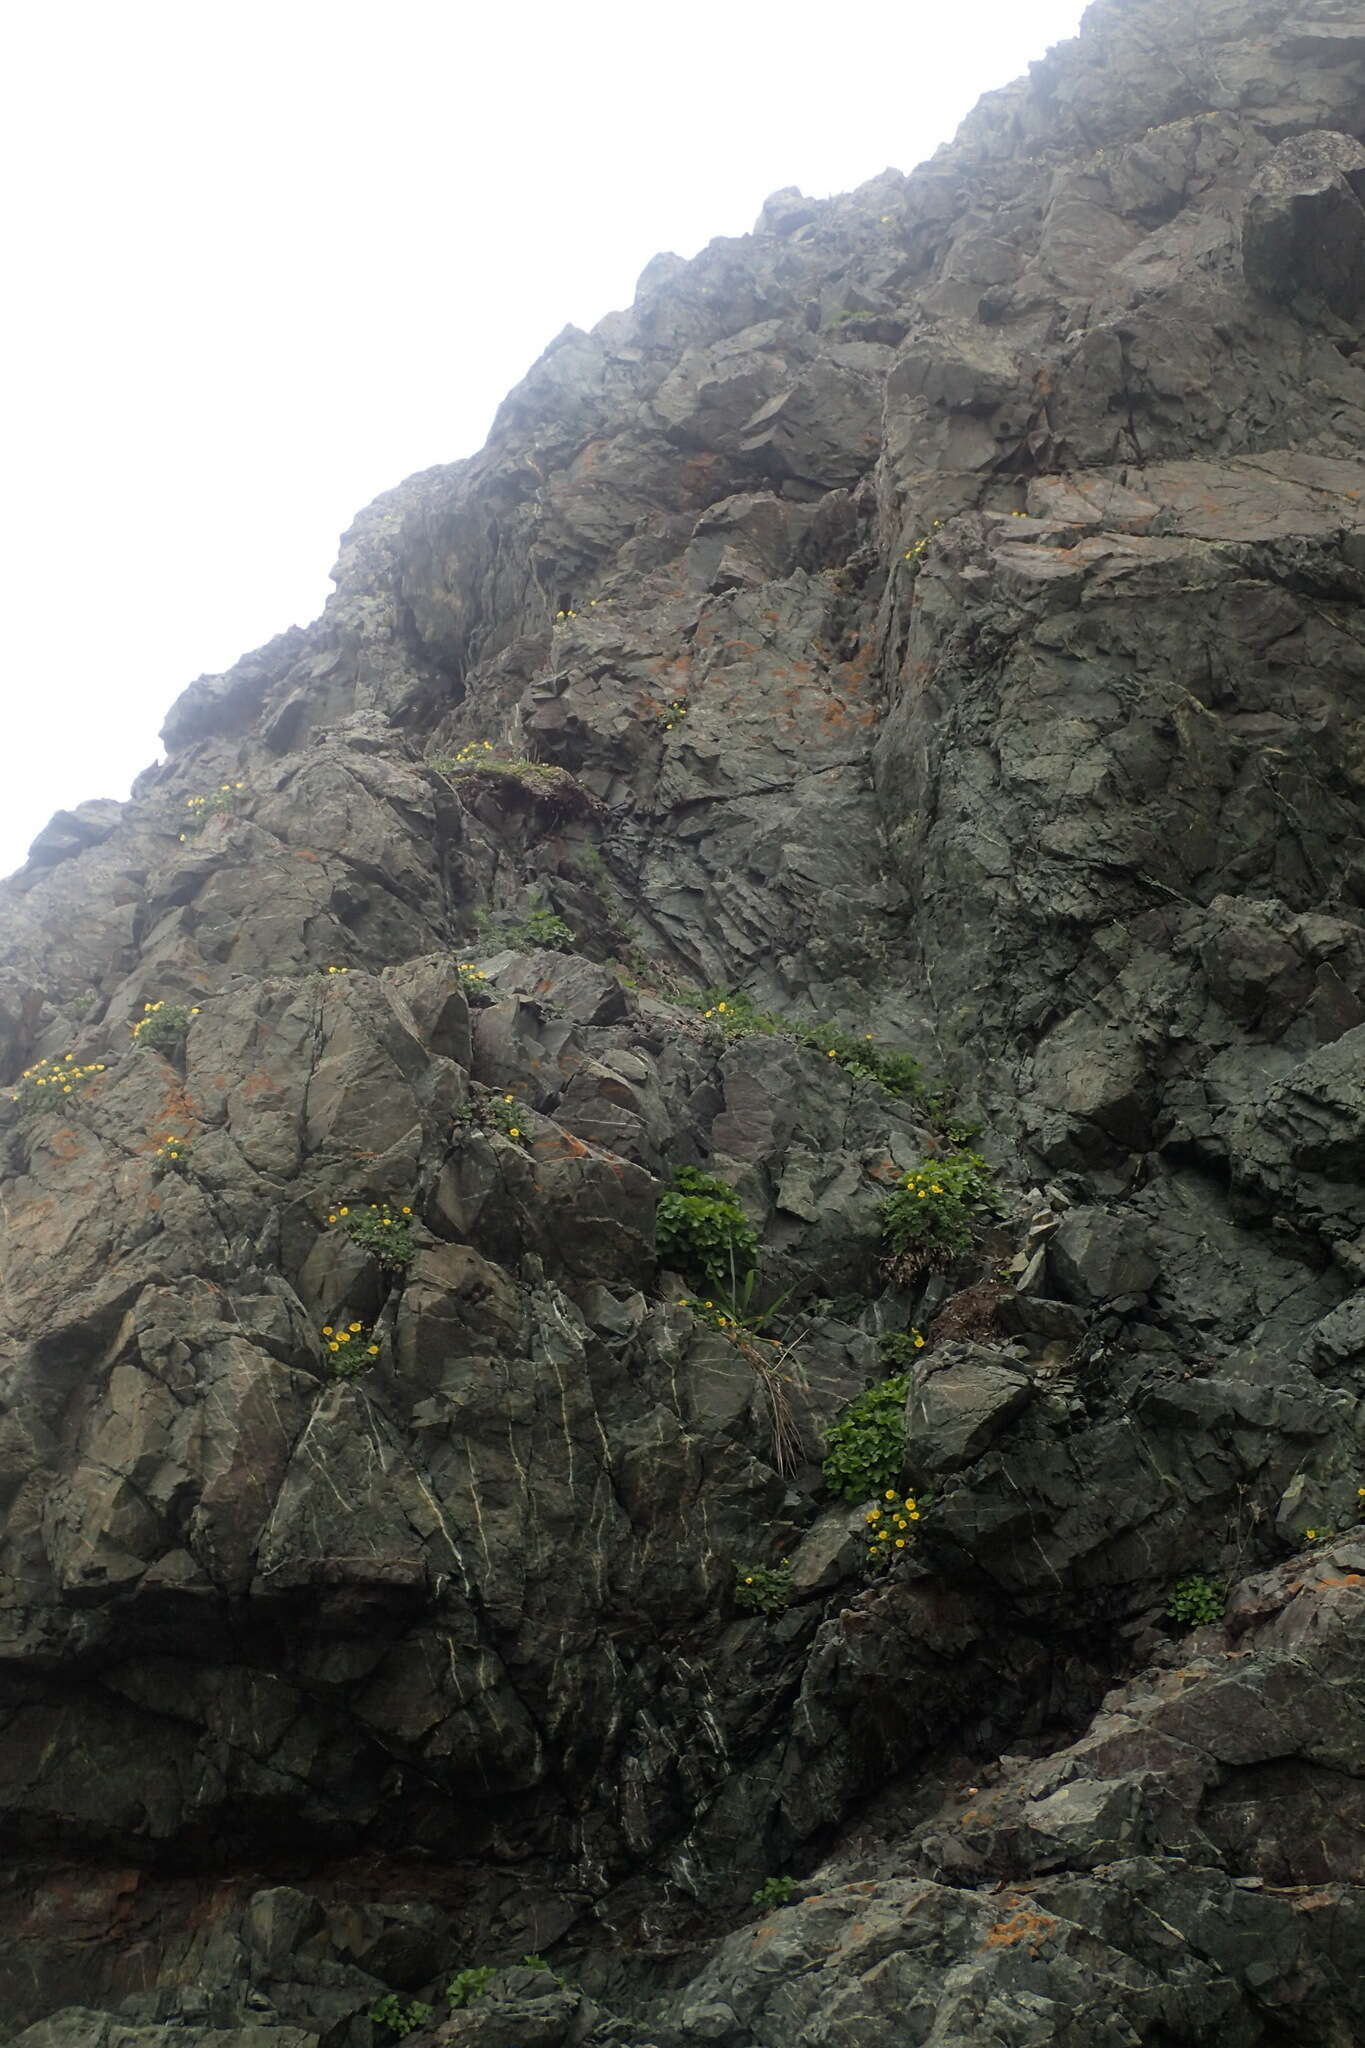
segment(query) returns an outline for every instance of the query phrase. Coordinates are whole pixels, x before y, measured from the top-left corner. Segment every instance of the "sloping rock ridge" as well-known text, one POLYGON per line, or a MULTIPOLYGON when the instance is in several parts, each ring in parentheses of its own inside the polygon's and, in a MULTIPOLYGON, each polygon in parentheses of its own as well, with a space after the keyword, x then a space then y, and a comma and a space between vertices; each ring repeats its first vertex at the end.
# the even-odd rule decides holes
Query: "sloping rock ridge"
POLYGON ((0 1901, 0 2031, 21 2048, 868 2048, 1252 2048, 1365 2042, 1365 14, 1357 0, 1096 0, 1079 35, 981 106, 932 162, 827 203, 776 193, 751 235, 649 265, 632 309, 560 336, 503 405, 483 453, 409 479, 355 522, 323 617, 184 692, 132 800, 59 813, 1 896, 0 1783, 8 1849, 0 1901))

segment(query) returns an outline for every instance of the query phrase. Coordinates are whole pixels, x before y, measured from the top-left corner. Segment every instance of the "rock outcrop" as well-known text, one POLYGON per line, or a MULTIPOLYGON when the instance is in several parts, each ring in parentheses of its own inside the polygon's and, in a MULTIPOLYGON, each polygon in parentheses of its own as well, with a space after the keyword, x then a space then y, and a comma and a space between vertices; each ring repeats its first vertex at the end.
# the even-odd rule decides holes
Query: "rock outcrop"
POLYGON ((632 309, 559 337, 503 406, 479 456, 410 478, 356 520, 323 617, 184 692, 131 801, 59 812, 1 896, 0 1794, 10 1847, 0 1918, 0 2028, 16 2048, 577 2048, 867 2048, 1184 2048, 1365 2040, 1365 200, 1365 13, 1334 0, 1095 0, 1080 35, 981 106, 931 163, 827 202, 774 194, 752 235, 648 266, 632 309), (700 1201, 739 1264, 689 1262, 678 1201, 700 1201))

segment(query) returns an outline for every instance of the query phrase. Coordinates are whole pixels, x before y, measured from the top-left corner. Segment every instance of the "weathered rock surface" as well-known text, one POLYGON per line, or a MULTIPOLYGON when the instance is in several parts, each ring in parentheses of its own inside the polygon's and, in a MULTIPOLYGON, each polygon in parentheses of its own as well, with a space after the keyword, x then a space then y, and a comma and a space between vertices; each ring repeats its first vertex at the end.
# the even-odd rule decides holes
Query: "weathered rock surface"
POLYGON ((871 2039, 956 2048, 1252 2048, 1365 2040, 1365 835, 1365 21, 1339 0, 1096 0, 1080 35, 981 106, 932 163, 829 202, 775 193, 752 235, 648 266, 632 309, 560 336, 502 407, 485 451, 388 492, 349 531, 324 616, 184 693, 132 801, 60 812, 0 902, 0 1801, 11 1849, 0 1904, 0 2030, 31 2048, 370 2048, 581 2048, 864 2048, 871 2039), (721 1175, 758 1233, 771 1330, 735 1334, 655 1254, 655 1207, 681 1165, 721 1175), (990 1158, 1002 1196, 959 1259, 894 1285, 882 1263, 882 1204, 904 1173, 967 1141, 990 1158), (867 1505, 833 1496, 820 1468, 832 1424, 892 1369, 905 1372, 905 1458, 884 1498, 919 1502, 896 1563, 876 1571, 867 1505), (913 1052, 929 1085, 895 1094, 859 1066, 864 1043, 913 1052), (380 1258, 348 1221, 384 1202, 411 1244, 380 1258), (153 1003, 186 1009, 183 1043, 132 1044, 153 1003), (787 1562, 791 1602, 745 1606, 743 1577, 787 1562), (745 1035, 736 991, 792 1028, 745 1035), (754 1888, 786 1872, 792 1903, 754 1914, 754 1888), (497 1971, 466 2004, 445 1994, 457 1970, 497 1971), (37 1061, 90 1070, 39 1098, 37 1061))

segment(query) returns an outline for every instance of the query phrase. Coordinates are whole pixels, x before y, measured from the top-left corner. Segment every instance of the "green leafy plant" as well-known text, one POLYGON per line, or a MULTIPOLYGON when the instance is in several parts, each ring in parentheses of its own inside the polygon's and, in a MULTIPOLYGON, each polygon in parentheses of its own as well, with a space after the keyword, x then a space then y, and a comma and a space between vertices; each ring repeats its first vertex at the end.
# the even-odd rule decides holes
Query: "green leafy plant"
POLYGON ((757 1254, 757 1235, 729 1185, 692 1167, 683 1167, 675 1173, 673 1185, 659 1200, 656 1217, 656 1248, 659 1257, 687 1272, 715 1283, 728 1279, 733 1286, 755 1266, 757 1254))
POLYGON ((992 1170, 978 1154, 958 1151, 906 1173, 901 1186, 882 1205, 883 1233, 889 1248, 889 1264, 893 1277, 903 1282, 934 1265, 945 1264, 972 1244, 974 1218, 984 1209, 998 1207, 992 1170))
POLYGON ((868 1081, 894 1095, 913 1100, 926 1100, 924 1077, 919 1063, 905 1051, 878 1045, 870 1031, 859 1036, 825 1025, 803 1025, 777 1013, 761 1011, 745 993, 710 991, 685 993, 677 999, 700 1011, 704 1020, 729 1041, 754 1035, 786 1036, 819 1052, 856 1080, 868 1081))
POLYGON ((686 699, 675 699, 666 708, 660 718, 663 731, 671 731, 689 715, 690 706, 686 699))
POLYGON ((752 1904, 762 1909, 784 1906, 789 1903, 797 1889, 797 1880, 789 1876, 767 1878, 752 1894, 752 1904))
POLYGON ((890 1490, 900 1475, 905 1453, 904 1406, 907 1386, 904 1376, 896 1376, 875 1385, 848 1405, 827 1433, 827 1453, 821 1469, 831 1490, 849 1501, 866 1500, 890 1490))
POLYGON ((462 2008, 482 1996, 497 1973, 495 1966, 468 1966, 456 1972, 446 1987, 445 1996, 453 2008, 462 2008))
POLYGON ((1221 1620, 1226 1605, 1225 1591, 1214 1581, 1199 1572, 1186 1575, 1176 1582, 1169 1596, 1166 1611, 1170 1618, 1189 1628, 1221 1620))
POLYGON ((492 918, 485 912, 479 913, 476 919, 482 934, 496 936, 500 942, 510 946, 536 950, 573 951, 577 943, 576 936, 571 927, 549 908, 531 909, 521 920, 492 918))
POLYGON ((215 791, 190 796, 185 801, 186 816, 183 822, 185 829, 178 834, 181 842, 198 835, 213 817, 231 814, 236 810, 238 795, 246 787, 243 782, 221 784, 215 791))
POLYGON ((327 1217, 328 1225, 342 1228, 350 1238, 373 1256, 386 1268, 401 1269, 411 1261, 416 1249, 411 1221, 412 1211, 410 1204, 395 1209, 386 1201, 375 1203, 338 1205, 327 1217))
POLYGON ((151 1048, 164 1052, 176 1050, 184 1043, 192 1018, 201 1013, 199 1007, 159 1002, 144 1003, 144 1014, 131 1028, 134 1047, 151 1048))
POLYGON ((882 1501, 871 1504, 865 1515, 868 1544, 864 1565, 869 1573, 889 1570, 912 1544, 924 1512, 929 1504, 928 1498, 910 1494, 900 1495, 891 1487, 883 1490, 882 1501))
POLYGON ((153 1156, 153 1163, 158 1176, 171 1171, 183 1175, 188 1171, 192 1156, 193 1146, 188 1138, 171 1136, 158 1146, 153 1156))
POLYGON ((70 1107, 75 1094, 96 1075, 105 1071, 104 1063, 76 1064, 74 1054, 40 1060, 23 1072, 13 1093, 22 1111, 54 1111, 70 1107))
POLYGON ((360 1319, 349 1319, 344 1310, 334 1323, 321 1326, 321 1337, 326 1350, 327 1362, 333 1378, 351 1379, 368 1369, 381 1354, 381 1346, 373 1340, 373 1326, 360 1319))
POLYGON ((903 1370, 912 1364, 918 1352, 924 1348, 926 1340, 920 1331, 913 1329, 907 1332, 884 1333, 877 1339, 878 1357, 884 1368, 892 1371, 903 1370))
POLYGON ((496 1131, 516 1142, 524 1144, 526 1140, 525 1110, 513 1094, 481 1090, 472 1095, 452 1121, 455 1132, 477 1129, 496 1131))
POLYGON ((384 2025, 401 2038, 427 2022, 434 2016, 434 2008, 418 2000, 404 2000, 391 1992, 378 2001, 368 2014, 372 2023, 384 2025))
POLYGON ((97 990, 89 989, 68 999, 64 1006, 78 1021, 85 1019, 98 1005, 100 998, 97 990))
POLYGON ((784 1560, 777 1567, 767 1567, 757 1564, 737 1564, 734 1592, 736 1604, 745 1611, 761 1612, 770 1617, 786 1612, 793 1596, 792 1569, 789 1560, 784 1560))

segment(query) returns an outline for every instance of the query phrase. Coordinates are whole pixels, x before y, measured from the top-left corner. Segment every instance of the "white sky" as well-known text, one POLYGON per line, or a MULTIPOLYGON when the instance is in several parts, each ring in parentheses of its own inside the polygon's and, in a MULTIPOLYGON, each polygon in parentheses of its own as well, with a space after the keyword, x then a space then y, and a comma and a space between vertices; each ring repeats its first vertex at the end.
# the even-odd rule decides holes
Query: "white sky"
POLYGON ((0 556, 5 584, 0 674, 0 876, 12 870, 52 811, 95 795, 126 796, 130 777, 158 756, 157 727, 178 690, 322 608, 338 535, 362 505, 412 471, 474 452, 498 402, 566 321, 585 327, 631 299, 638 272, 661 249, 691 256, 713 236, 748 231, 766 194, 787 184, 821 196, 931 155, 983 91, 1008 81, 1078 25, 1082 0, 859 0, 692 0, 667 8, 610 0, 495 7, 486 0, 11 0, 0 27, 0 261, 8 288, 0 556))

